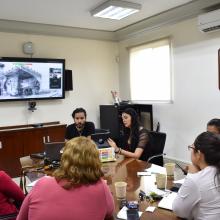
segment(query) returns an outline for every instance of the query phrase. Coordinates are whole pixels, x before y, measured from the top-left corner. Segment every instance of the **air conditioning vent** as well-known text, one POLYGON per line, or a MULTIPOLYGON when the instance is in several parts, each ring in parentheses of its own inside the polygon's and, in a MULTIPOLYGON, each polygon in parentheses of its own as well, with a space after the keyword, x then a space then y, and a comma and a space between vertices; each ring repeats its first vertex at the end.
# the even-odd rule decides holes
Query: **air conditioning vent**
POLYGON ((218 30, 220 30, 220 9, 217 10, 213 11, 212 11, 202 15, 198 16, 198 26, 200 31, 205 32, 210 32, 218 30))
POLYGON ((203 32, 207 32, 214 31, 220 29, 220 25, 212 27, 204 29, 203 28, 203 32))

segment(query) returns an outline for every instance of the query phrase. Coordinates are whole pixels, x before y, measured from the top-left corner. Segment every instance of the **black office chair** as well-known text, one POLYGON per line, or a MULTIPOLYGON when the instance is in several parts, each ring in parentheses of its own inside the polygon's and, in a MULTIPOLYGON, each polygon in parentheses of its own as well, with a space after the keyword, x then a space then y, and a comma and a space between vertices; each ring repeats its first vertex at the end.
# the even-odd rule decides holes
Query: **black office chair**
POLYGON ((148 158, 148 162, 161 166, 163 166, 163 158, 163 154, 166 138, 166 133, 151 131, 149 131, 150 141, 150 157, 148 158), (156 156, 158 155, 162 155, 162 156, 156 156))

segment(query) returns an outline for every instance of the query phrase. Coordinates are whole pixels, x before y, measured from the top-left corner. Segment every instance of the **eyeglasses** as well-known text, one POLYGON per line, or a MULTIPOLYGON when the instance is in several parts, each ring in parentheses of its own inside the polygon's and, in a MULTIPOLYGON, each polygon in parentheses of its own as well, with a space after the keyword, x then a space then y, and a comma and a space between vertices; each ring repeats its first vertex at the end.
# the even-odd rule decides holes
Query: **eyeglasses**
POLYGON ((192 149, 196 151, 197 149, 191 145, 189 145, 188 148, 188 150, 192 149))

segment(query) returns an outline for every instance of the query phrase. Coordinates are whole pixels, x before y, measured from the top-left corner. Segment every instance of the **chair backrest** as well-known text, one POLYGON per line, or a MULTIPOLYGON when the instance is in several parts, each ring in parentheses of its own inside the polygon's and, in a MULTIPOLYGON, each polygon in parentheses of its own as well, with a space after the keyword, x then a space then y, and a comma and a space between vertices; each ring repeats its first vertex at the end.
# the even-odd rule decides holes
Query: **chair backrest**
MULTIPOLYGON (((27 180, 26 177, 28 176, 29 181, 32 181, 30 177, 29 173, 35 172, 39 173, 44 172, 37 169, 40 168, 42 168, 42 160, 32 160, 30 156, 20 157, 21 170, 20 179, 20 187, 23 191, 26 196, 30 190, 30 188, 28 189, 26 188, 26 184, 27 180)), ((0 219, 1 220, 1 217, 0 219)))
MULTIPOLYGON (((149 131, 150 141, 150 155, 151 157, 155 155, 163 154, 166 138, 166 133, 151 131, 149 131)), ((163 166, 163 156, 159 156, 159 157, 152 158, 149 162, 157 165, 163 166)))

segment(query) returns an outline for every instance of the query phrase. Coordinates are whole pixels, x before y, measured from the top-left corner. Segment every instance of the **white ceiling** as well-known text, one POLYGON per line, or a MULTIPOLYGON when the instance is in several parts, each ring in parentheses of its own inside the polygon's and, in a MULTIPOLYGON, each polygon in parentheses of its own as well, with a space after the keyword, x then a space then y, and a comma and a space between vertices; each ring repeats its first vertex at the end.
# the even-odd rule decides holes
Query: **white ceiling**
POLYGON ((105 0, 47 0, 0 0, 1 7, 0 8, 0 19, 9 20, 31 22, 36 23, 57 25, 90 29, 100 30, 115 31, 122 28, 142 20, 149 17, 160 13, 170 9, 192 1, 193 0, 126 0, 128 1, 141 4, 142 6, 141 11, 128 17, 118 21, 107 19, 99 18, 95 18, 90 15, 89 11, 101 3, 105 1, 105 0))

